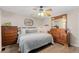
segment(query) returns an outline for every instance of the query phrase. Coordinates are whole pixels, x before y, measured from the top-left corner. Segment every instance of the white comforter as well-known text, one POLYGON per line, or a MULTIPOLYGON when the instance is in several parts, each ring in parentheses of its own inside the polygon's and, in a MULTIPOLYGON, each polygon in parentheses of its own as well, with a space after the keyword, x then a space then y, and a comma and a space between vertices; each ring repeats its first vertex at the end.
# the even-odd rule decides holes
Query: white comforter
POLYGON ((49 43, 53 43, 53 39, 51 35, 47 33, 30 33, 32 34, 28 34, 21 36, 20 36, 18 41, 20 49, 22 53, 26 53, 32 50, 40 47, 49 43))

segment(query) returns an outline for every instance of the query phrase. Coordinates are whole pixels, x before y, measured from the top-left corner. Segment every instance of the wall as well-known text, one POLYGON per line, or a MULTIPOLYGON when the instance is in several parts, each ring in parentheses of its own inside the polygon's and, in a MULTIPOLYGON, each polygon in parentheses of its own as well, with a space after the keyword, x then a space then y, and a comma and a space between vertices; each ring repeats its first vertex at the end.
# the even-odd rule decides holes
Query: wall
MULTIPOLYGON (((24 22, 25 17, 26 18, 30 18, 33 19, 33 26, 36 27, 43 27, 45 25, 51 25, 49 24, 50 18, 51 17, 44 17, 32 16, 27 16, 29 17, 26 16, 13 13, 6 11, 2 10, 2 19, 1 23, 2 25, 6 22, 11 22, 12 24, 12 26, 25 27, 24 22)), ((45 29, 48 29, 49 31, 50 26, 49 26, 45 29)))
POLYGON ((20 15, 15 14, 10 12, 4 11, 2 11, 2 19, 1 24, 4 24, 6 22, 11 22, 12 24, 12 26, 21 26, 19 27, 24 26, 23 19, 24 21, 25 17, 20 15))
POLYGON ((0 11, 0 53, 1 51, 1 9, 0 11))
POLYGON ((79 20, 79 9, 74 9, 76 10, 69 11, 68 14, 68 21, 67 26, 69 29, 71 33, 70 32, 71 36, 70 34, 71 37, 71 41, 70 39, 71 45, 78 47, 79 47, 79 22, 78 24, 79 20))

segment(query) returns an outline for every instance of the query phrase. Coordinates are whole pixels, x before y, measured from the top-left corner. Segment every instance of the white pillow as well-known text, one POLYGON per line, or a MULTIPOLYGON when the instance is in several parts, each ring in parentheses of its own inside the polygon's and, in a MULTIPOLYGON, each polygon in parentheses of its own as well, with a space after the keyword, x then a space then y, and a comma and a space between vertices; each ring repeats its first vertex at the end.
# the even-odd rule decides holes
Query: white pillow
POLYGON ((21 35, 27 34, 25 33, 26 29, 26 28, 21 28, 21 35))
POLYGON ((37 29, 29 29, 24 31, 27 33, 37 33, 37 29))
POLYGON ((37 33, 37 29, 33 29, 21 28, 21 35, 23 35, 33 33, 37 33))
POLYGON ((38 32, 41 33, 47 33, 47 30, 43 28, 38 28, 38 32))

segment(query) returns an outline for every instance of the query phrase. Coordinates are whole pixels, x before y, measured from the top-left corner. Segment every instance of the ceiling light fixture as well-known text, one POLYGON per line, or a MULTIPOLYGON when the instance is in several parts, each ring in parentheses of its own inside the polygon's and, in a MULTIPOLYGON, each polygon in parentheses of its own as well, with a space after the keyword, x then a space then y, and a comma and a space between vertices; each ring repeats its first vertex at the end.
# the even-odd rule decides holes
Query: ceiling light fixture
POLYGON ((52 14, 52 9, 48 7, 40 6, 38 7, 40 8, 36 8, 32 9, 34 10, 33 16, 35 13, 35 15, 40 16, 51 16, 52 14))
POLYGON ((44 16, 44 11, 43 6, 40 6, 39 12, 38 15, 40 16, 44 16))

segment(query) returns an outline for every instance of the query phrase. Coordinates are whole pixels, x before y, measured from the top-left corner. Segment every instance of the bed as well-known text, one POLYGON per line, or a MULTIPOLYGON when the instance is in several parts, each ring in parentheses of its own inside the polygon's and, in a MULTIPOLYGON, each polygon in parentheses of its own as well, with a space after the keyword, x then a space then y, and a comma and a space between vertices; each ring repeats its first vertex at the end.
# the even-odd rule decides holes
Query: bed
POLYGON ((34 33, 31 33, 19 35, 18 39, 19 38, 18 40, 19 46, 21 53, 27 53, 31 51, 32 50, 36 49, 45 45, 49 43, 50 43, 54 44, 53 39, 51 35, 47 33, 40 33, 36 32, 36 34, 33 30, 34 33))

